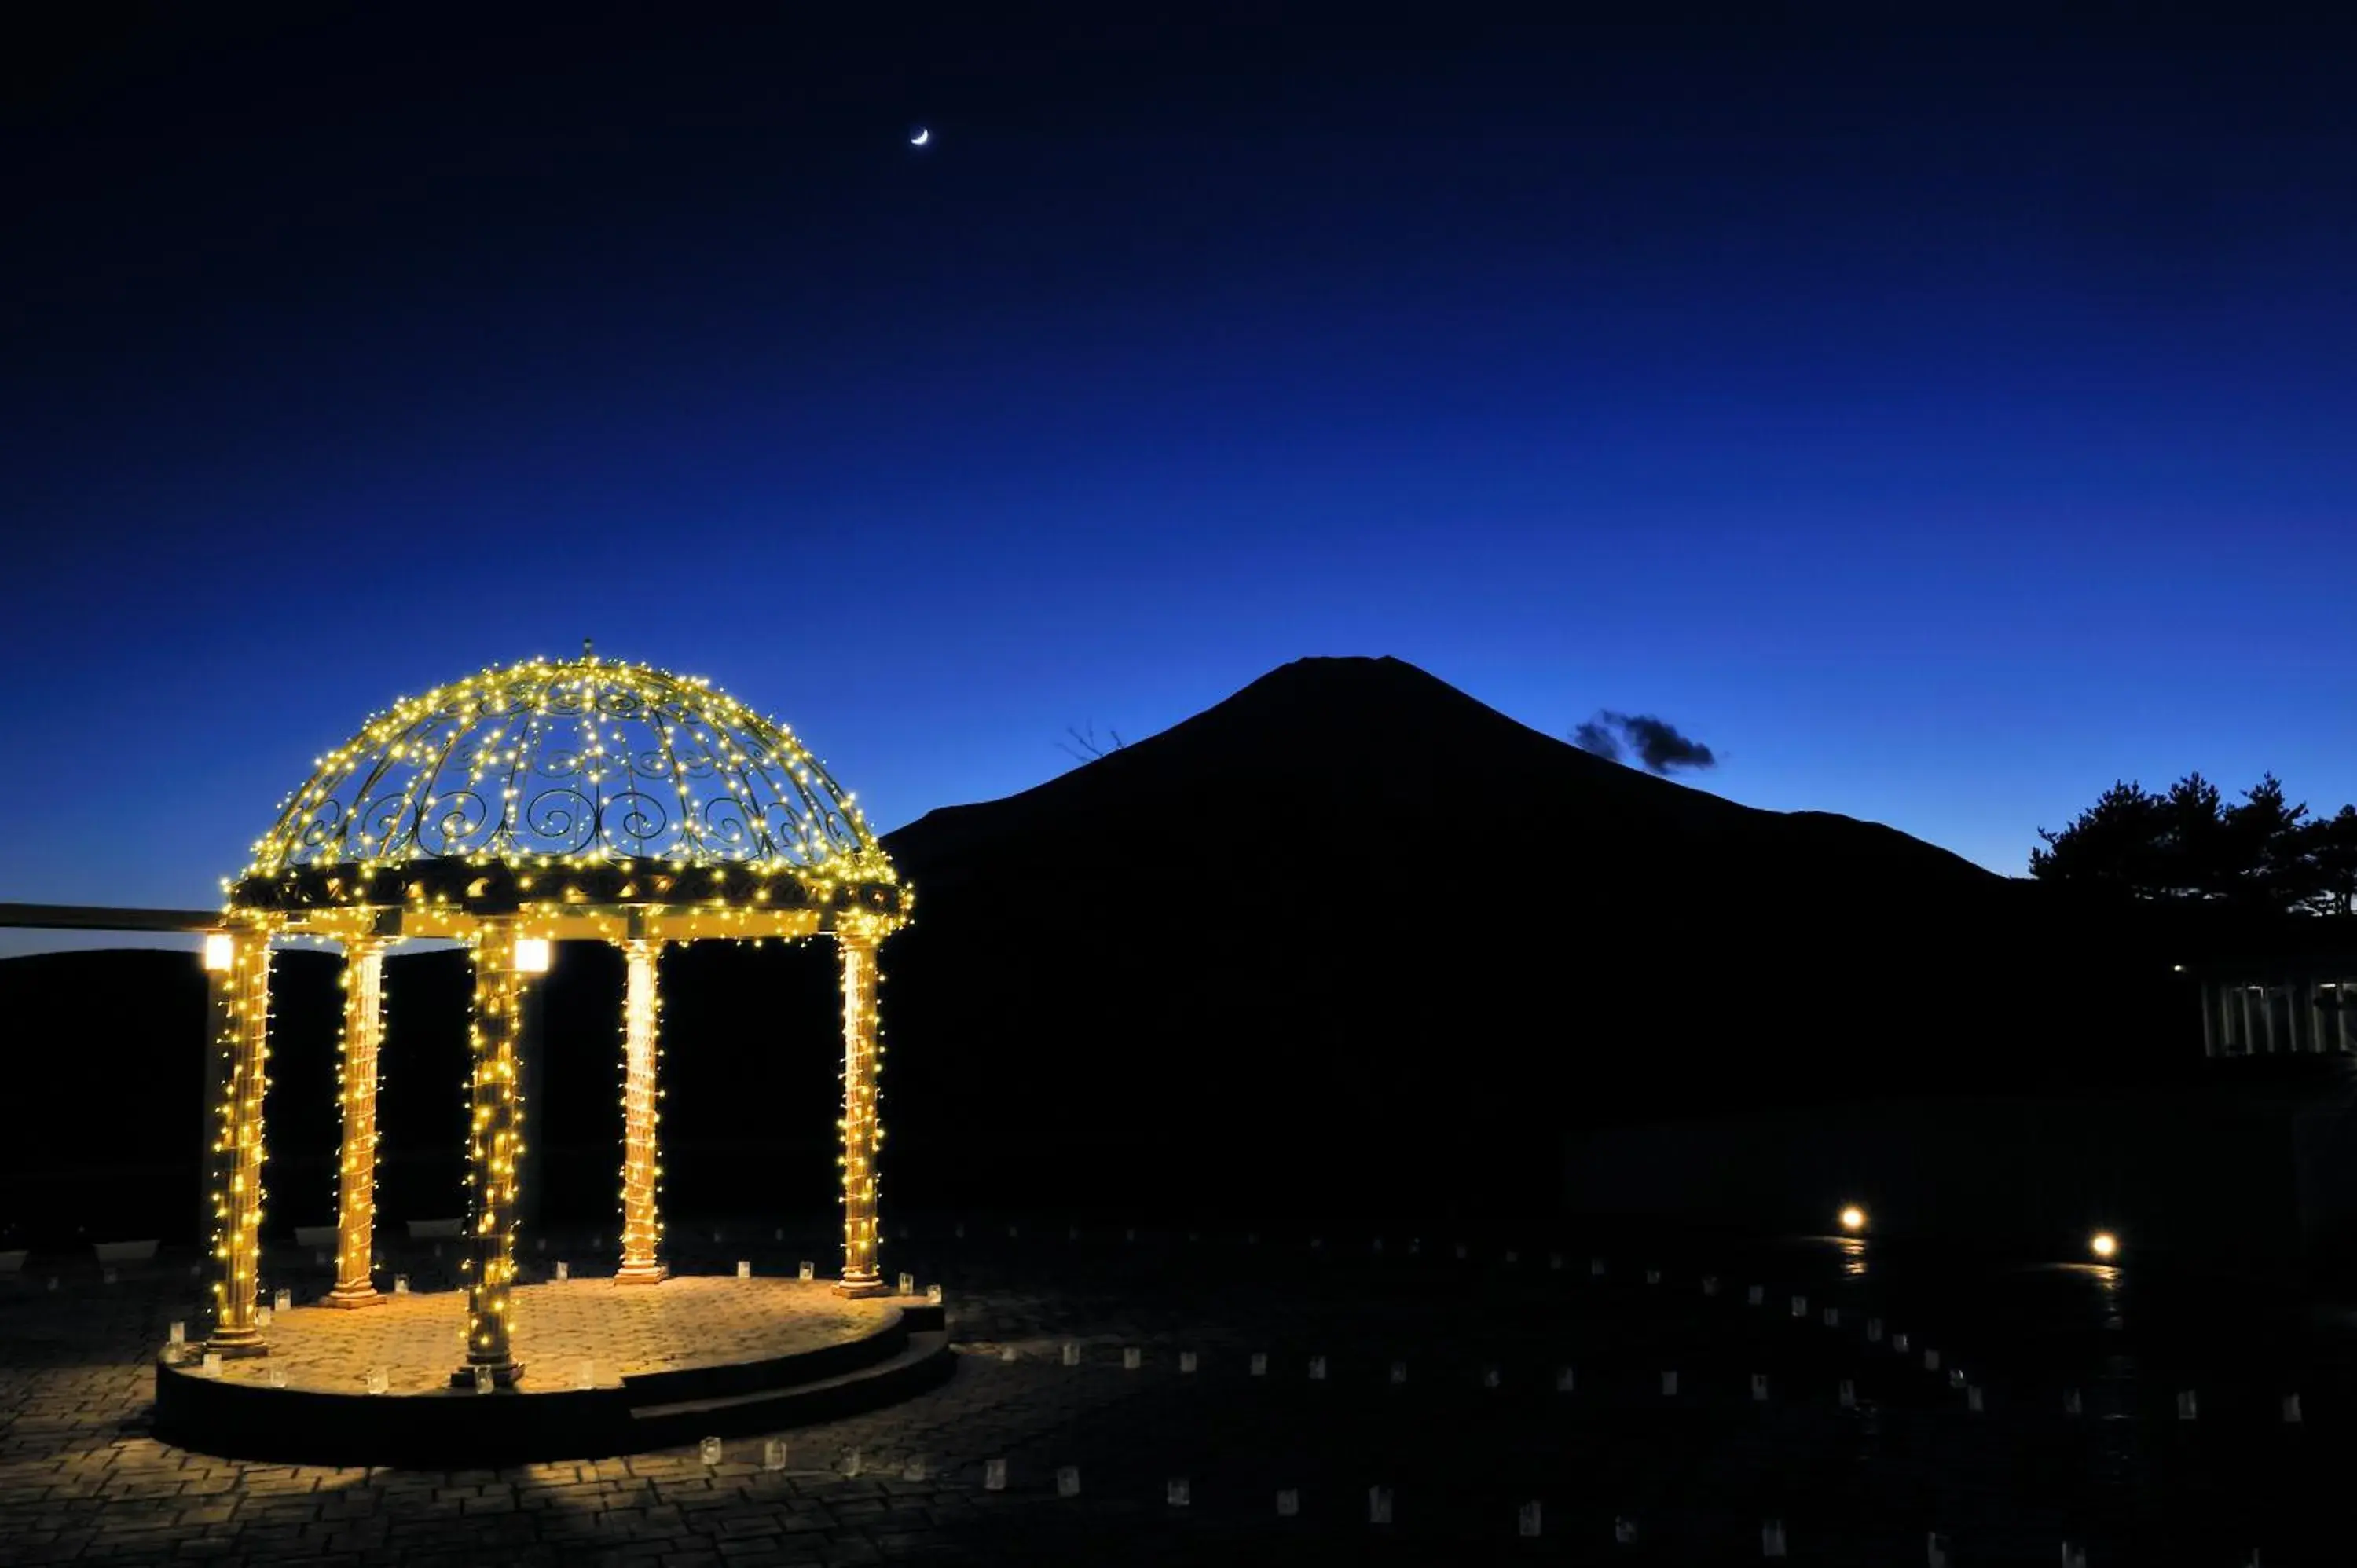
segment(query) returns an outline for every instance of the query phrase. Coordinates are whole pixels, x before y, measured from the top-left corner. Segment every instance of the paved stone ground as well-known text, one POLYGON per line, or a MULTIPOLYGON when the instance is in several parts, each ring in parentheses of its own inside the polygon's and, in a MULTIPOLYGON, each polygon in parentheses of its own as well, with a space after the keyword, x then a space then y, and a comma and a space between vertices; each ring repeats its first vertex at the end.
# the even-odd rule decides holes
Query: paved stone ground
MULTIPOLYGON (((2244 1305, 2144 1290, 2136 1274, 2071 1269, 1942 1272, 1809 1240, 1782 1244, 1551 1241, 1526 1249, 1358 1237, 1071 1234, 1060 1224, 920 1219, 893 1231, 885 1266, 944 1284, 962 1364, 945 1388, 885 1412, 788 1433, 785 1466, 765 1469, 762 1438, 730 1439, 717 1466, 691 1450, 494 1472, 360 1471, 232 1463, 163 1447, 145 1434, 152 1354, 197 1295, 184 1259, 124 1272, 111 1285, 85 1262, 0 1282, 0 1561, 310 1563, 1715 1563, 1764 1561, 1772 1520, 1795 1563, 1923 1564, 1940 1530, 1952 1564, 2056 1563, 2067 1539, 2100 1565, 2357 1561, 2339 1512, 2352 1406, 2342 1329, 2288 1328, 2244 1305), (1369 1521, 1373 1487, 1390 1489, 1392 1521, 1369 1521), (2198 1381, 2196 1420, 2179 1419, 2177 1392, 2198 1381), (2283 1420, 2283 1394, 2298 1391, 2303 1421, 2283 1420)), ((728 1274, 740 1256, 774 1273, 819 1251, 815 1235, 760 1224, 673 1229, 675 1267, 728 1274)), ((268 1281, 307 1298, 327 1288, 326 1269, 274 1254, 268 1281)), ((416 1245, 390 1259, 425 1291, 447 1286, 447 1260, 416 1245)))
MULTIPOLYGON (((737 1278, 732 1274, 680 1276, 654 1285, 617 1285, 608 1278, 523 1284, 511 1293, 515 1350, 533 1368, 546 1369, 537 1382, 569 1390, 586 1362, 596 1383, 608 1385, 630 1374, 791 1354, 872 1334, 883 1326, 890 1308, 885 1300, 846 1300, 834 1295, 828 1283, 771 1277, 737 1278)), ((352 1310, 303 1304, 275 1316, 266 1333, 273 1349, 267 1358, 223 1360, 224 1379, 262 1384, 273 1367, 286 1372, 288 1387, 358 1391, 371 1368, 383 1368, 391 1393, 444 1390, 454 1369, 463 1364, 467 1320, 464 1293, 454 1289, 389 1295, 378 1305, 352 1310)), ((205 1328, 192 1316, 184 1331, 193 1341, 205 1328)))

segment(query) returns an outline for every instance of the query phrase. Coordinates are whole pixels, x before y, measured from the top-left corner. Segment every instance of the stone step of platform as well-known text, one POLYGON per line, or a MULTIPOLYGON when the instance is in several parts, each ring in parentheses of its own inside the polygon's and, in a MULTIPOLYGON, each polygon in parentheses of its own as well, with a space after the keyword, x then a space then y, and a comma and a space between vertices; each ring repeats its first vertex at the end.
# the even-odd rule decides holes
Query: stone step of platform
POLYGON ((432 1348, 447 1343, 447 1304, 405 1296, 363 1315, 296 1309, 274 1325, 271 1353, 205 1369, 168 1349, 156 1364, 155 1434, 166 1442, 211 1454, 280 1463, 452 1468, 606 1456, 838 1417, 906 1398, 942 1380, 954 1368, 942 1305, 904 1297, 841 1301, 825 1285, 778 1280, 680 1278, 653 1292, 584 1282, 518 1287, 524 1373, 514 1385, 486 1393, 453 1386, 432 1348), (366 1392, 365 1371, 396 1363, 404 1371, 380 1394, 366 1392), (644 1369, 600 1381, 593 1357, 644 1369), (685 1356, 725 1359, 674 1364, 685 1356))
POLYGON ((945 1328, 909 1332, 900 1349, 889 1359, 815 1380, 741 1393, 631 1407, 630 1452, 688 1444, 705 1436, 728 1436, 829 1421, 904 1399, 949 1379, 955 1371, 956 1360, 945 1328))
POLYGON ((912 1327, 904 1313, 860 1337, 780 1359, 704 1365, 624 1376, 621 1381, 633 1406, 655 1408, 755 1396, 772 1390, 797 1387, 889 1361, 906 1350, 912 1327))

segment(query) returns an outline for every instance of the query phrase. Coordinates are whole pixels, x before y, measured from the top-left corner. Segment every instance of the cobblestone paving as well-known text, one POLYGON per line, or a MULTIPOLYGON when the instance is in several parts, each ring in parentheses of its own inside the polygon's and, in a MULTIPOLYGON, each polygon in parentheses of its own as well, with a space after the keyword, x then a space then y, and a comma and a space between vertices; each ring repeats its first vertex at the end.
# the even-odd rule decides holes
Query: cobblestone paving
MULTIPOLYGON (((780 1278, 737 1279, 733 1274, 678 1276, 656 1285, 618 1285, 609 1278, 520 1285, 511 1294, 515 1348, 529 1364, 545 1368, 549 1386, 574 1388, 576 1369, 587 1362, 596 1383, 608 1385, 634 1373, 788 1355, 863 1336, 881 1329, 892 1308, 885 1300, 846 1300, 834 1295, 828 1283, 780 1278)), ((384 1368, 392 1393, 443 1390, 465 1354, 466 1296, 455 1289, 388 1296, 378 1305, 355 1309, 301 1305, 275 1316, 266 1333, 273 1349, 269 1357, 223 1361, 223 1379, 262 1384, 274 1367, 286 1373, 288 1387, 355 1391, 371 1368, 384 1368)), ((193 1339, 203 1333, 203 1324, 191 1318, 185 1332, 193 1339)))
MULTIPOLYGON (((2136 1337, 2136 1300, 2093 1271, 2050 1271, 1979 1292, 1884 1277, 1834 1244, 1503 1248, 1426 1240, 1125 1233, 920 1219, 890 1243, 886 1266, 944 1283, 961 1366, 946 1387, 884 1412, 787 1433, 783 1467, 767 1468, 762 1437, 728 1440, 716 1466, 693 1449, 495 1472, 363 1471, 233 1463, 164 1447, 145 1434, 152 1354, 197 1296, 183 1259, 125 1271, 110 1285, 86 1262, 0 1280, 0 1562, 614 1563, 1744 1563, 1771 1556, 1823 1564, 1923 1564, 1941 1531, 1951 1564, 2057 1563, 2066 1540, 2101 1564, 2349 1563, 2337 1512, 2350 1397, 2330 1357, 2272 1342, 2202 1364, 2136 1337), (2203 1377, 2196 1420, 2180 1419, 2176 1383, 2203 1377), (1388 1494, 1389 1522, 1370 1520, 1375 1487, 1388 1494), (2298 1391, 2303 1420, 2285 1421, 2282 1395, 2298 1391)), ((683 1272, 732 1273, 736 1256, 784 1273, 814 1242, 747 1237, 673 1251, 683 1272)), ((327 1273, 273 1255, 269 1281, 316 1295, 327 1273)), ((420 1249, 400 1264, 429 1290, 443 1262, 420 1249)), ((2237 1343, 2232 1328, 2209 1324, 2203 1344, 2237 1343)))

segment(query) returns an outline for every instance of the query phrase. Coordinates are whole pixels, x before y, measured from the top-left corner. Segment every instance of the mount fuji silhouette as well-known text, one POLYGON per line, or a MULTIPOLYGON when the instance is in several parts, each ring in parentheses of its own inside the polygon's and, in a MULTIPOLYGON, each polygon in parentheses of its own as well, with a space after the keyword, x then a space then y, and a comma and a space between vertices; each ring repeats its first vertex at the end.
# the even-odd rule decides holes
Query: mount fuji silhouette
POLYGON ((1602 758, 1507 718, 1414 666, 1388 658, 1315 658, 1284 665, 1206 712, 1006 800, 935 811, 885 840, 920 890, 916 924, 894 942, 888 1015, 908 1160, 958 1147, 963 1169, 1004 1172, 1006 1190, 1180 1208, 1270 1195, 1323 1209, 1470 1210, 1549 1203, 1566 1128, 1760 1103, 2098 1079, 2154 1057, 2169 1022, 2158 990, 2126 991, 2157 972, 2130 911, 2096 936, 2083 908, 1885 826, 1829 813, 1762 811, 1602 758))
POLYGON ((994 885, 1032 846, 1117 884, 1173 879, 1209 897, 1221 867, 1255 865, 1288 881, 1270 885, 1314 906, 1320 880, 1367 876, 1441 900, 1511 868, 1571 875, 1612 870, 1650 889, 1695 855, 1763 854, 1866 884, 1894 878, 1920 890, 1984 891, 2005 881, 1953 854, 1882 826, 1827 813, 1761 811, 1601 757, 1512 720, 1414 666, 1392 658, 1309 658, 1280 667, 1208 711, 1031 789, 994 802, 941 809, 886 837, 897 859, 923 869, 923 892, 959 891, 977 876, 994 885))

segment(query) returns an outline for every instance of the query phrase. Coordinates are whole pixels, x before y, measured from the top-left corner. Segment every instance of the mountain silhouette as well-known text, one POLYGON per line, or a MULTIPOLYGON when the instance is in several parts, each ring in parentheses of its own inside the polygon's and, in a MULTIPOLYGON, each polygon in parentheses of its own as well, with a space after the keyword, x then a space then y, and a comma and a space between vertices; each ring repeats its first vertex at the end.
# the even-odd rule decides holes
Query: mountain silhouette
MULTIPOLYGON (((918 892, 914 923, 885 949, 885 1207, 1055 1208, 1114 1218, 1324 1215, 1466 1225, 1555 1202, 1568 1130, 1760 1105, 2116 1081, 2199 1058, 2191 1010, 2169 983, 2168 937, 2150 912, 1999 876, 1888 827, 1829 813, 1762 811, 1599 757, 1510 719, 1395 659, 1312 658, 1282 666, 1203 713, 1007 799, 935 811, 884 840, 918 892)), ((666 1202, 679 1213, 820 1208, 831 1198, 839 1008, 824 949, 700 944, 663 957, 666 1202)), ((113 1105, 111 1148, 67 1118, 0 1156, 1 1227, 48 1224, 115 1187, 42 1172, 145 1164, 102 1222, 122 1228, 143 1201, 174 1235, 193 1225, 203 985, 187 954, 70 953, 0 962, 0 1002, 28 1040, 95 1042, 100 1048, 37 1053, 43 1103, 113 1105)), ((553 1218, 602 1219, 613 1206, 620 965, 609 950, 568 943, 544 987, 540 1076, 531 1093, 535 1203, 553 1218)), ((467 972, 462 955, 440 951, 388 961, 384 1212, 415 1218, 459 1212, 467 972)), ((333 1215, 335 963, 300 952, 279 962, 270 1124, 274 1228, 333 1215)))
POLYGON ((1308 658, 1282 666, 1210 710, 1033 789, 995 802, 940 809, 886 837, 897 861, 920 875, 920 895, 958 889, 977 875, 996 886, 1026 844, 1050 846, 1117 877, 1200 876, 1210 865, 1264 858, 1302 870, 1388 870, 1405 876, 1469 871, 1480 862, 1593 867, 1652 884, 1687 852, 1761 854, 1869 882, 1890 877, 1985 886, 2003 880, 1949 853, 1880 826, 1827 813, 1781 814, 1750 808, 1597 756, 1519 724, 1412 665, 1392 658, 1308 658))
POLYGON ((885 840, 920 891, 916 922, 889 954, 889 1020, 905 1162, 918 1167, 954 1148, 970 1191, 987 1171, 1011 1194, 1058 1190, 1134 1205, 1248 1207, 1273 1185, 1323 1208, 1466 1210, 1547 1204, 1567 1126, 1760 1102, 2104 1075, 2128 1056, 2121 978, 2152 970, 2129 917, 2107 948, 2042 894, 1885 826, 1829 813, 1762 811, 1603 758, 1524 726, 1397 659, 1319 658, 1286 664, 1204 713, 1006 800, 936 811, 885 840))

